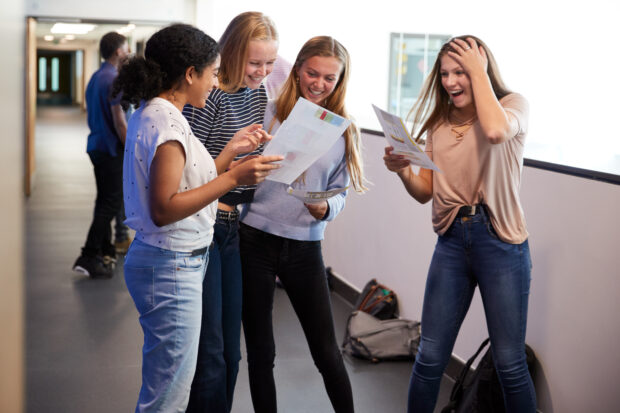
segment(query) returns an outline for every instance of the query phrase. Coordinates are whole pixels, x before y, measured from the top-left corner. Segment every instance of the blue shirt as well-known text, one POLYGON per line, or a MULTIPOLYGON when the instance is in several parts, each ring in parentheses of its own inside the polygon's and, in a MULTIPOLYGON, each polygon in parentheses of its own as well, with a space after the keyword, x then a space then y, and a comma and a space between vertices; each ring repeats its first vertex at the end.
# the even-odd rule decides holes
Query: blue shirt
POLYGON ((86 91, 87 117, 88 125, 90 129, 90 133, 88 137, 87 152, 98 151, 106 153, 113 157, 117 156, 117 149, 121 146, 121 142, 117 134, 114 124, 111 108, 111 106, 120 103, 120 96, 113 100, 111 97, 112 84, 117 75, 117 68, 113 65, 107 62, 103 62, 100 68, 94 73, 89 82, 86 91))
MULTIPOLYGON (((207 100, 204 108, 196 108, 190 105, 186 105, 183 110, 183 115, 187 118, 194 134, 206 147, 212 157, 216 158, 236 132, 244 127, 254 124, 262 124, 268 99, 265 87, 261 84, 259 88, 255 89, 244 87, 233 93, 227 93, 219 89, 212 91, 207 100)), ((220 201, 228 205, 235 205, 250 202, 256 185, 244 185, 238 187, 221 197, 220 201)), ((236 159, 249 155, 261 154, 264 146, 260 145, 256 150, 248 154, 239 155, 236 159)), ((267 124, 262 126, 267 129, 267 124)))
MULTIPOLYGON (((274 181, 266 180, 258 184, 252 203, 244 206, 241 215, 241 221, 245 224, 268 233, 286 238, 304 241, 315 241, 323 239, 327 221, 331 221, 343 210, 345 205, 346 191, 339 194, 327 200, 329 207, 329 213, 323 220, 317 219, 312 216, 302 201, 287 193, 288 185, 274 181)), ((291 186, 296 189, 303 189, 309 191, 325 191, 349 186, 350 179, 346 164, 345 151, 345 140, 342 136, 327 152, 306 170, 303 177, 296 180, 291 186)), ((265 125, 269 126, 275 116, 275 106, 271 100, 266 108, 265 119, 265 125)), ((270 133, 274 134, 281 124, 276 121, 270 133)))

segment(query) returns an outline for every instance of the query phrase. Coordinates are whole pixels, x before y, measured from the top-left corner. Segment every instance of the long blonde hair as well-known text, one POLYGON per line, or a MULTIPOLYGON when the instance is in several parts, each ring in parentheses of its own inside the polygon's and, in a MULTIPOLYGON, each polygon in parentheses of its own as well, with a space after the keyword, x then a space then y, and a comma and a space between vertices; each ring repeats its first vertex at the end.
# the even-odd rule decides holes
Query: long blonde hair
POLYGON ((502 79, 496 62, 493 55, 488 47, 483 41, 476 37, 471 35, 464 35, 450 39, 442 46, 432 69, 424 84, 419 97, 406 118, 414 120, 411 135, 419 142, 424 134, 428 131, 431 131, 448 119, 451 106, 450 96, 442 86, 440 73, 441 67, 441 59, 450 51, 454 51, 450 43, 456 39, 466 40, 468 38, 474 39, 478 45, 482 47, 488 58, 487 74, 491 82, 492 88, 498 100, 513 92, 511 92, 506 86, 502 79))
POLYGON ((244 12, 233 18, 222 35, 219 41, 221 60, 219 74, 220 89, 228 93, 233 93, 244 86, 245 68, 247 64, 247 54, 250 41, 255 40, 269 40, 278 41, 278 35, 274 24, 271 19, 260 12, 244 12))
MULTIPOLYGON (((306 60, 315 56, 326 57, 336 57, 342 65, 342 72, 334 89, 322 107, 345 118, 350 118, 345 106, 346 91, 350 70, 350 58, 348 52, 341 43, 329 36, 317 36, 307 41, 302 47, 298 54, 292 69, 282 88, 281 92, 275 103, 276 110, 275 117, 281 124, 288 117, 301 94, 298 82, 299 78, 298 71, 306 60)), ((345 143, 345 156, 347 167, 354 189, 358 192, 366 191, 361 154, 361 137, 359 129, 353 121, 344 133, 345 143)))

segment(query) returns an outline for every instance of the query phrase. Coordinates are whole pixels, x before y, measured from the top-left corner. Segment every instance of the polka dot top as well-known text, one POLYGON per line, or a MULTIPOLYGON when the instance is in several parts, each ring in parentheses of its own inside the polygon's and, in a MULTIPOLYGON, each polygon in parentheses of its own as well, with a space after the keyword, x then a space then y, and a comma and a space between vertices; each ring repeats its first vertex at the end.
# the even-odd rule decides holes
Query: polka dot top
POLYGON ((178 192, 183 192, 200 186, 214 179, 217 175, 215 163, 205 147, 193 134, 187 121, 176 107, 167 100, 157 97, 141 105, 132 116, 128 124, 123 167, 123 187, 126 215, 126 224, 136 231, 136 238, 150 245, 173 251, 188 252, 211 244, 217 207, 217 202, 213 202, 197 213, 174 223, 160 227, 156 226, 150 217, 149 198, 149 171, 152 160, 159 145, 171 140, 178 141, 183 147, 186 157, 186 161, 178 192))

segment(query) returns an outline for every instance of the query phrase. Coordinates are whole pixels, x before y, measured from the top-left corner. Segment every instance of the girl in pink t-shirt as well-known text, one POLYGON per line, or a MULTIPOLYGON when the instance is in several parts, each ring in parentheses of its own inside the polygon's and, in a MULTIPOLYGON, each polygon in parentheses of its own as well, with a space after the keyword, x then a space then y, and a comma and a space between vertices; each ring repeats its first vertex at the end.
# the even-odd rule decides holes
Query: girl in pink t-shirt
POLYGON ((536 412, 536 395, 525 359, 525 337, 531 266, 527 230, 518 195, 523 161, 523 149, 528 123, 528 103, 522 96, 509 91, 503 82, 492 54, 482 41, 472 36, 459 36, 443 45, 418 101, 411 111, 414 123, 413 135, 419 140, 426 135, 426 152, 442 172, 435 172, 422 168, 417 175, 403 156, 392 154, 393 147, 386 147, 384 159, 387 168, 398 175, 410 195, 423 204, 433 199, 433 225, 438 237, 427 280, 422 317, 422 336, 410 383, 408 412, 433 412, 443 372, 448 362, 460 327, 470 305, 475 288, 479 286, 484 306, 494 361, 503 390, 506 412, 536 412))

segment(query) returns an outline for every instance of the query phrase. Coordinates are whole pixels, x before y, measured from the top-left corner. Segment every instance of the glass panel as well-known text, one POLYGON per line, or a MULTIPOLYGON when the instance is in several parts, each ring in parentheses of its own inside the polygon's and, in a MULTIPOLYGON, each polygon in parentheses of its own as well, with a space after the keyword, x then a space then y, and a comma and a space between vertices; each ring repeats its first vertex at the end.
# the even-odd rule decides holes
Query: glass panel
POLYGON ((46 91, 47 87, 47 59, 44 57, 40 57, 39 60, 39 72, 38 87, 40 92, 42 92, 46 91))
POLYGON ((59 58, 55 57, 51 59, 51 87, 52 91, 57 92, 59 89, 59 58))
POLYGON ((425 80, 436 59, 439 49, 451 37, 447 35, 436 35, 392 33, 390 49, 390 80, 388 98, 388 111, 405 119, 418 98, 425 80))

